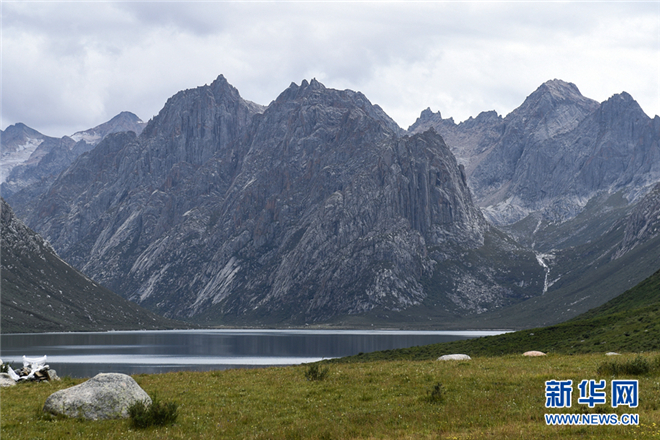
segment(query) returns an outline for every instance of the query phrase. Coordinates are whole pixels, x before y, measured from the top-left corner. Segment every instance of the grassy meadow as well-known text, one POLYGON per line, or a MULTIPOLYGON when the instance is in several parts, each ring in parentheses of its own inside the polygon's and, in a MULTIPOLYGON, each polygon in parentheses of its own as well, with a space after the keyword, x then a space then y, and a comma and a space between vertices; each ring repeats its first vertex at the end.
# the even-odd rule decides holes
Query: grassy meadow
MULTIPOLYGON (((626 407, 612 408, 609 393, 611 376, 598 374, 598 367, 614 359, 600 354, 552 355, 528 359, 518 354, 493 357, 476 357, 469 361, 377 361, 341 364, 323 364, 330 369, 325 379, 316 381, 305 379, 310 366, 275 367, 260 369, 239 369, 196 373, 184 372, 133 376, 144 390, 164 402, 175 402, 179 405, 177 421, 173 425, 139 430, 132 427, 129 420, 90 421, 45 416, 40 408, 52 392, 80 383, 84 380, 67 378, 55 383, 23 383, 1 390, 1 439, 298 439, 556 439, 660 439, 660 352, 641 355, 654 368, 651 372, 637 376, 617 376, 639 379, 639 407, 634 409, 626 407), (545 426, 544 413, 597 413, 639 414, 640 426, 545 426), (545 408, 545 380, 573 380, 573 407, 553 410, 545 408), (608 403, 591 409, 577 403, 578 392, 577 385, 583 379, 607 379, 608 403), (439 382, 441 386, 434 402, 430 397, 439 382)), ((616 356, 617 363, 635 359, 636 355, 616 356)))

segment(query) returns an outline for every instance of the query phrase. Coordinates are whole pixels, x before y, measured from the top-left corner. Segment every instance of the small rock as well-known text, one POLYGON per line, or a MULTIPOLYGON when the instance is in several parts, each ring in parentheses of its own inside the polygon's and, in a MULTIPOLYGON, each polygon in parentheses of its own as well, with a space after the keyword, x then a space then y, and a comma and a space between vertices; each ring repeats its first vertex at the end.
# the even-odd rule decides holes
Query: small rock
POLYGON ((523 352, 523 356, 533 357, 542 356, 546 356, 546 354, 540 351, 528 351, 524 353, 523 352))
POLYGON ((469 360, 472 358, 471 357, 465 354, 451 354, 447 355, 443 355, 437 359, 438 361, 457 360, 469 360))
POLYGON ((16 385, 16 381, 10 377, 11 376, 7 373, 0 373, 0 387, 7 387, 14 386, 16 385))
POLYGON ((151 405, 151 400, 147 393, 128 375, 116 373, 101 373, 83 383, 70 388, 58 391, 50 395, 46 400, 43 411, 58 415, 63 415, 69 417, 80 417, 92 420, 105 419, 128 418, 128 407, 139 401, 146 401, 151 405))
POLYGON ((619 353, 613 352, 608 352, 607 351, 606 356, 616 356, 620 355, 619 353))
POLYGON ((53 369, 49 369, 44 372, 47 374, 47 380, 50 381, 59 381, 60 379, 56 372, 57 371, 53 369))

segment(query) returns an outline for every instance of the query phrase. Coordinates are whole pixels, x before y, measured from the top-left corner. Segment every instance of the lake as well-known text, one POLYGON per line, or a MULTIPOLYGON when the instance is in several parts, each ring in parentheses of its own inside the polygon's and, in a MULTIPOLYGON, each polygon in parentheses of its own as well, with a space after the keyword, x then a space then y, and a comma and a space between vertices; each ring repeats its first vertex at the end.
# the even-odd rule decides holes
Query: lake
POLYGON ((61 376, 90 377, 100 372, 116 372, 128 374, 151 373, 185 370, 205 371, 232 368, 250 368, 280 365, 292 365, 368 352, 416 346, 504 333, 504 331, 399 331, 377 330, 263 330, 223 329, 219 330, 126 331, 75 333, 9 334, 0 336, 0 358, 16 367, 22 367, 22 356, 35 357, 48 356, 47 364, 61 376))

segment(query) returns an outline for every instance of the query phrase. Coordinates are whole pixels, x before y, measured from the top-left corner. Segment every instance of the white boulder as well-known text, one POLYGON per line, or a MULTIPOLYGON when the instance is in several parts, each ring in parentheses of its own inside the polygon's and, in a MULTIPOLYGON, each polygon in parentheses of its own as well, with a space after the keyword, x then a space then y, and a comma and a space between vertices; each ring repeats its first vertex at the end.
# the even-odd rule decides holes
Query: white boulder
POLYGON ((533 357, 542 356, 546 356, 546 354, 540 351, 528 351, 524 353, 523 352, 523 356, 533 357))
POLYGON ((469 360, 472 358, 471 357, 465 354, 451 354, 447 355, 443 355, 437 359, 438 361, 459 360, 469 360))

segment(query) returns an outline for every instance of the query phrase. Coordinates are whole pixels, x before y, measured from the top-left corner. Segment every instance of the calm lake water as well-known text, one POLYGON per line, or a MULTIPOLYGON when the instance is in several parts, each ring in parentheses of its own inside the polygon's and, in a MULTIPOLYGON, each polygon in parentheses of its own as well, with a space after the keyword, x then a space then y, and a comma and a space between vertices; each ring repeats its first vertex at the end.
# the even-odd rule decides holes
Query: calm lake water
POLYGON ((279 365, 292 365, 374 351, 408 347, 499 334, 504 331, 413 331, 307 330, 174 330, 170 331, 126 331, 87 333, 1 334, 0 358, 5 362, 11 362, 16 367, 22 366, 22 356, 35 357, 47 355, 47 364, 61 376, 90 377, 100 372, 117 372, 130 374, 188 370, 202 371, 232 368, 249 368, 279 365))

